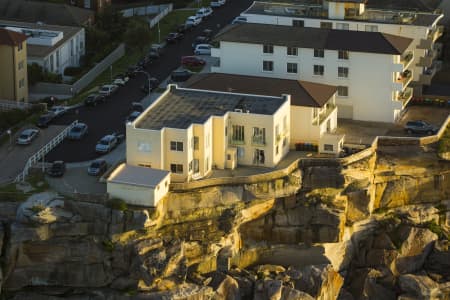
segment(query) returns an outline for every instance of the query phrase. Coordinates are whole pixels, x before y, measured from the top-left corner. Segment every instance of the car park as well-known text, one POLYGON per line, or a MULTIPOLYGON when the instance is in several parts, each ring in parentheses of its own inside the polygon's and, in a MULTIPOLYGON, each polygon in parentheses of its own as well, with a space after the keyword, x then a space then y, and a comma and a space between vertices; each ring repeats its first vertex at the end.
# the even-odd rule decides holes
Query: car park
POLYGON ((180 40, 183 39, 184 35, 181 33, 175 32, 170 32, 166 38, 166 42, 169 43, 175 43, 180 40))
POLYGON ((206 64, 205 60, 195 56, 183 56, 181 59, 181 64, 185 66, 192 67, 202 66, 206 64))
POLYGON ((95 106, 100 103, 104 103, 106 99, 104 95, 96 94, 90 94, 84 101, 85 106, 95 106))
POLYGON ((17 144, 22 145, 26 145, 31 144, 31 143, 38 135, 39 134, 39 130, 34 128, 29 128, 31 129, 26 129, 22 131, 16 141, 17 144))
POLYGON ((46 113, 48 114, 41 115, 38 120, 36 125, 41 128, 45 128, 49 126, 50 123, 54 118, 55 117, 53 113, 46 113))
POLYGON ((192 49, 195 49, 197 45, 202 44, 208 44, 210 40, 210 38, 205 36, 197 36, 194 40, 192 44, 192 49))
POLYGON ((208 38, 211 38, 212 36, 213 31, 210 29, 205 29, 202 31, 202 35, 208 38))
POLYGON ((213 10, 209 7, 204 7, 200 8, 196 13, 196 16, 203 18, 208 18, 213 12, 213 10))
POLYGON ((232 22, 231 24, 236 24, 247 23, 247 18, 242 16, 237 16, 239 17, 235 17, 232 22))
POLYGON ((215 8, 221 7, 221 6, 225 5, 226 1, 227 0, 218 0, 214 1, 211 1, 210 3, 210 7, 215 8))
POLYGON ((64 175, 66 168, 64 161, 54 161, 51 166, 48 170, 47 172, 49 176, 56 177, 60 177, 64 175))
POLYGON ((188 80, 193 74, 194 73, 190 71, 185 69, 180 69, 182 70, 176 70, 171 73, 171 81, 174 82, 183 82, 188 80))
POLYGON ((62 106, 52 106, 48 111, 54 115, 54 117, 57 117, 62 115, 66 113, 67 109, 66 107, 62 106))
POLYGON ((142 113, 138 111, 134 111, 127 117, 126 121, 126 125, 128 123, 134 122, 133 121, 142 113))
POLYGON ((73 127, 71 128, 68 134, 68 138, 74 140, 78 140, 83 138, 88 132, 88 126, 84 123, 78 123, 73 127))
POLYGON ((97 144, 95 148, 95 151, 98 153, 105 153, 109 152, 114 149, 117 145, 117 139, 116 135, 112 134, 111 134, 103 137, 97 144))
POLYGON ((121 74, 117 75, 113 82, 113 84, 120 86, 124 86, 129 80, 129 77, 125 75, 121 74))
POLYGON ((429 135, 436 134, 439 128, 425 121, 421 120, 415 120, 413 121, 408 121, 405 126, 404 129, 407 133, 412 134, 425 134, 429 135))
POLYGON ((208 44, 199 44, 195 47, 194 54, 197 55, 210 55, 211 53, 211 48, 212 46, 208 44))
POLYGON ((152 44, 150 50, 149 48, 148 57, 151 59, 157 59, 161 57, 164 53, 164 49, 163 45, 159 44, 152 44))
POLYGON ((107 84, 109 85, 104 85, 100 88, 99 93, 99 94, 104 96, 106 97, 110 96, 116 92, 118 88, 118 86, 113 84, 107 84))
POLYGON ((157 78, 151 77, 150 80, 146 80, 141 88, 141 89, 144 93, 148 93, 149 91, 149 83, 150 85, 150 91, 151 91, 155 90, 158 86, 159 84, 159 80, 157 78))
POLYGON ((92 161, 87 170, 88 174, 94 176, 98 176, 103 174, 107 169, 107 164, 105 160, 103 159, 98 159, 93 161, 92 161))
POLYGON ((197 16, 192 16, 188 17, 185 24, 188 26, 197 26, 201 23, 202 19, 202 17, 195 15, 197 16))

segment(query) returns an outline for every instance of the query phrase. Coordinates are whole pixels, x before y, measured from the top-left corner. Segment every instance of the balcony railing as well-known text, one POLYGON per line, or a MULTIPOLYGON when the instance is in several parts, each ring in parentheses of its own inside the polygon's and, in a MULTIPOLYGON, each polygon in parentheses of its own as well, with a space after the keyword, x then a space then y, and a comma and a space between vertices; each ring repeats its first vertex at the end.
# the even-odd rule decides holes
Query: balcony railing
POLYGON ((399 74, 399 76, 396 81, 397 83, 401 83, 402 84, 402 88, 404 88, 409 84, 412 79, 412 72, 409 70, 407 70, 399 74))
POLYGON ((229 139, 229 144, 232 145, 243 145, 245 144, 245 140, 229 139))
POLYGON ((401 58, 401 62, 404 66, 406 68, 409 63, 413 60, 414 56, 412 52, 409 52, 407 53, 403 56, 401 58))
POLYGON ((331 114, 336 108, 337 106, 334 104, 330 104, 326 107, 328 108, 319 113, 319 115, 314 118, 313 117, 312 124, 314 125, 320 126, 331 114))
POLYGON ((406 88, 406 89, 398 94, 397 100, 402 102, 404 108, 411 99, 413 94, 413 89, 411 88, 406 88))
POLYGON ((260 136, 256 137, 254 137, 256 136, 252 137, 252 145, 264 146, 266 145, 266 141, 265 137, 258 137, 260 136))

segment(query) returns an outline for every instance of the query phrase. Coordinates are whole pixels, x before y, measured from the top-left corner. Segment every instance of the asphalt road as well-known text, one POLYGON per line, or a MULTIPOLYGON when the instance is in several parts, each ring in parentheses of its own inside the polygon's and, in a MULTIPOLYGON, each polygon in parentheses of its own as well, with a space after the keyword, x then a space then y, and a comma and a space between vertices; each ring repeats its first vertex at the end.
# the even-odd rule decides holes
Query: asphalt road
MULTIPOLYGON (((145 74, 140 74, 135 78, 130 80, 126 86, 120 88, 116 94, 111 96, 105 104, 100 104, 95 107, 81 107, 75 111, 71 111, 53 122, 57 125, 67 125, 76 120, 86 123, 89 128, 89 134, 80 141, 74 141, 66 140, 50 152, 46 158, 47 161, 62 160, 69 162, 78 162, 85 161, 97 158, 99 155, 95 153, 95 146, 98 140, 105 135, 114 132, 125 132, 125 119, 131 111, 131 103, 141 100, 145 95, 140 89, 146 79, 145 74)), ((249 7, 253 0, 228 0, 226 5, 214 11, 212 15, 193 30, 185 34, 184 39, 175 44, 168 45, 165 50, 164 54, 160 59, 153 62, 146 70, 153 76, 157 78, 161 81, 168 77, 173 70, 179 67, 181 57, 185 55, 193 55, 191 45, 195 37, 201 34, 204 29, 212 29, 214 34, 226 25, 230 24, 232 20, 244 10, 249 7)))

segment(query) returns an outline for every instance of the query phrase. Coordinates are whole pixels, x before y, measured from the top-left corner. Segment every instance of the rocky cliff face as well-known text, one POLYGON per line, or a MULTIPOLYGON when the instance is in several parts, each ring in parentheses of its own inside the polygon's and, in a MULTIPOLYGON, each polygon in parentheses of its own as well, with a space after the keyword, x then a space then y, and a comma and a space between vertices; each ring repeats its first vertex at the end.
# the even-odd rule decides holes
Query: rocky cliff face
POLYGON ((450 215, 450 167, 448 162, 440 161, 434 153, 418 149, 400 150, 396 148, 385 147, 372 156, 348 165, 331 160, 310 160, 301 162, 298 169, 288 176, 254 184, 214 187, 170 194, 156 210, 132 208, 122 211, 103 205, 62 198, 52 192, 34 195, 24 203, 0 203, 0 253, 1 259, 0 286, 4 299, 259 299, 409 299, 446 299, 450 292, 448 235, 450 215))

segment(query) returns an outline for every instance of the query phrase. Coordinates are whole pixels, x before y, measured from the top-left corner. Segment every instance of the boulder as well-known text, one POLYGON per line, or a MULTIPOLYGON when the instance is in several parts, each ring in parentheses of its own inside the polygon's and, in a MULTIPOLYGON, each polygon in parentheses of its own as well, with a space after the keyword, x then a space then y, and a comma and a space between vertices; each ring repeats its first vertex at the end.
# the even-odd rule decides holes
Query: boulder
POLYGON ((439 289, 439 284, 438 284, 425 275, 406 274, 399 276, 399 287, 405 294, 410 295, 418 299, 438 299, 441 293, 439 289))
POLYGON ((347 201, 346 218, 348 222, 352 223, 366 218, 370 214, 369 207, 370 201, 370 197, 369 193, 365 190, 357 190, 359 191, 351 192, 347 193, 348 200, 347 201))
POLYGON ((352 260, 355 252, 353 244, 350 240, 338 243, 327 243, 323 244, 325 255, 332 265, 334 270, 341 272, 345 270, 349 267, 350 263, 352 260))
POLYGON ((213 278, 209 284, 210 288, 211 286, 215 292, 213 299, 216 300, 228 299, 229 300, 236 300, 241 299, 240 291, 239 289, 238 282, 232 277, 221 272, 214 272, 211 274, 207 274, 213 278))
POLYGON ((260 265, 256 267, 256 273, 260 274, 260 273, 264 275, 265 276, 269 276, 271 273, 276 274, 283 273, 287 270, 283 267, 278 265, 274 265, 267 264, 263 265, 260 265))
POLYGON ((305 292, 315 298, 328 299, 336 299, 343 284, 343 278, 335 271, 331 265, 310 265, 299 270, 301 274, 300 279, 295 280, 295 289, 305 292))
POLYGON ((396 295, 394 290, 389 289, 382 285, 377 282, 378 278, 383 276, 383 274, 376 270, 369 271, 365 280, 362 295, 364 299, 383 300, 391 300, 389 299, 396 300, 396 295))
POLYGON ((314 300, 314 298, 308 294, 304 292, 291 288, 283 286, 282 293, 280 300, 314 300))
POLYGON ((51 208, 57 208, 65 206, 63 200, 56 200, 54 204, 50 205, 51 202, 59 196, 55 193, 51 192, 44 192, 40 193, 34 194, 27 198, 27 200, 20 204, 18 208, 16 213, 16 217, 17 221, 21 222, 26 223, 30 222, 30 218, 42 212, 42 223, 44 224, 54 222, 56 218, 49 212, 44 211, 51 208))
POLYGON ((430 275, 433 274, 437 275, 441 277, 440 282, 450 282, 450 244, 448 240, 442 240, 440 241, 436 241, 432 250, 430 254, 425 261, 424 268, 430 275))

